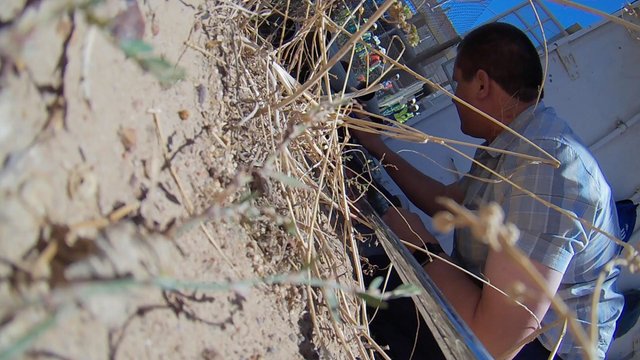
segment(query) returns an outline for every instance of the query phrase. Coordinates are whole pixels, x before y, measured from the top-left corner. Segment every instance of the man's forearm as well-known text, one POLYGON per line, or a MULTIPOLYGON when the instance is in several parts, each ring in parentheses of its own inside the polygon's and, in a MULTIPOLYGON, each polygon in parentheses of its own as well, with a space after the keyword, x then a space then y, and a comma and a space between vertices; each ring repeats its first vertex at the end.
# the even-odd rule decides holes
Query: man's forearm
POLYGON ((375 156, 381 161, 386 171, 415 205, 430 216, 432 216, 439 211, 443 210, 442 206, 434 200, 438 197, 453 197, 448 192, 448 187, 441 183, 424 174, 415 168, 399 155, 394 152, 385 145, 385 149, 381 149, 375 156))
MULTIPOLYGON (((451 266, 438 259, 433 259, 435 260, 425 266, 425 271, 438 287, 456 311, 464 320, 467 324, 471 326, 474 320, 476 308, 480 300, 482 289, 467 275, 461 271, 455 270, 451 266)), ((450 260, 446 254, 444 257, 450 260)))
MULTIPOLYGON (((494 356, 503 352, 501 346, 505 344, 500 341, 496 342, 493 329, 487 329, 487 324, 479 323, 477 317, 482 296, 482 288, 465 273, 438 259, 434 259, 433 261, 425 265, 424 269, 459 315, 485 345, 489 351, 493 351, 494 356)), ((383 217, 385 222, 400 239, 416 246, 424 248, 423 243, 437 243, 436 239, 426 230, 419 216, 404 209, 390 209, 383 217)), ((452 261, 445 253, 439 253, 438 256, 452 261)))

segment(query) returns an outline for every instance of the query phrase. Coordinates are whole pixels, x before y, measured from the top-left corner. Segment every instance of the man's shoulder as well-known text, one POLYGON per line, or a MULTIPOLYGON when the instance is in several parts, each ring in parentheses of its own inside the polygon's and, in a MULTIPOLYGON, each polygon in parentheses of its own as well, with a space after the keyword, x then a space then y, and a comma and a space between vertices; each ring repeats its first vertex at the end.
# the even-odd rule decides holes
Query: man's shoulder
MULTIPOLYGON (((592 202, 601 202, 600 196, 609 186, 595 158, 588 148, 564 120, 556 115, 552 108, 546 108, 541 114, 533 119, 523 134, 531 142, 561 163, 556 169, 549 169, 549 177, 559 184, 573 184, 580 195, 572 194, 585 201, 592 202)), ((515 151, 537 156, 541 158, 547 158, 544 154, 524 140, 520 140, 515 151)), ((518 160, 516 166, 522 166, 528 160, 518 160)), ((533 173, 539 172, 530 168, 533 173)))
POLYGON ((522 135, 535 145, 534 147, 527 141, 520 139, 515 145, 519 151, 529 154, 536 153, 542 155, 539 150, 535 149, 536 146, 553 156, 564 156, 566 161, 572 160, 580 156, 592 157, 584 143, 565 120, 556 114, 555 110, 551 107, 544 107, 536 112, 523 130, 522 135))
POLYGON ((565 120, 557 115, 556 111, 551 107, 545 107, 535 112, 535 114, 527 124, 523 131, 522 135, 533 141, 538 140, 555 141, 569 143, 568 138, 575 138, 574 132, 565 120))

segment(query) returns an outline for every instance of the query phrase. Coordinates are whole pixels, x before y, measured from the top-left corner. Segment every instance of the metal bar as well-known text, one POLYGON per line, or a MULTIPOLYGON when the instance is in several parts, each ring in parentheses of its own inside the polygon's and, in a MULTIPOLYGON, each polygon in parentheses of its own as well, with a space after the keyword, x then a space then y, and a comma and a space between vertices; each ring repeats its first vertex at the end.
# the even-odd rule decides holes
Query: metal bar
POLYGON ((629 128, 633 127, 640 119, 640 113, 638 113, 626 121, 621 121, 617 124, 616 128, 604 136, 593 144, 589 146, 589 150, 594 153, 596 152, 605 145, 609 143, 610 141, 626 132, 629 128))
POLYGON ((538 43, 539 44, 535 46, 536 48, 543 45, 544 43, 543 39, 538 37, 534 32, 533 29, 537 28, 537 23, 534 25, 529 25, 525 19, 517 12, 519 11, 514 11, 513 14, 521 21, 524 26, 524 27, 523 31, 530 34, 538 43))
POLYGON ((510 13, 514 12, 514 13, 521 8, 528 4, 528 1, 524 1, 524 2, 513 7, 495 16, 489 20, 484 23, 490 23, 495 22, 503 18, 509 14, 510 13))
POLYGON ((542 1, 537 0, 533 0, 537 7, 538 6, 539 6, 552 22, 561 30, 559 31, 565 36, 569 34, 566 31, 566 30, 555 16, 542 1))
POLYGON ((481 343, 457 314, 453 308, 409 251, 373 210, 367 202, 363 202, 366 214, 376 227, 376 235, 393 264, 396 268, 401 279, 406 283, 411 283, 423 288, 424 292, 412 298, 422 317, 432 333, 446 359, 450 360, 459 359, 471 359, 486 360, 493 359, 481 343))

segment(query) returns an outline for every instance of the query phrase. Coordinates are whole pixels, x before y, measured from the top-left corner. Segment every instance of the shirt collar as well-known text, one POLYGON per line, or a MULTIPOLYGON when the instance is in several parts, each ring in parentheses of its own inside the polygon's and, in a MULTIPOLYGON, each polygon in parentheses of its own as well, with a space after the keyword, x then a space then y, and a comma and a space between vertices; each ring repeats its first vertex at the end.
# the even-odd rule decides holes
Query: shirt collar
MULTIPOLYGON (((509 124, 509 128, 521 135, 524 135, 524 132, 533 118, 545 109, 545 104, 541 101, 536 104, 530 106, 523 111, 509 124)), ((506 149, 515 141, 520 138, 518 136, 505 129, 487 146, 498 149, 506 149)), ((493 157, 497 157, 503 153, 491 150, 487 150, 488 154, 493 157)))

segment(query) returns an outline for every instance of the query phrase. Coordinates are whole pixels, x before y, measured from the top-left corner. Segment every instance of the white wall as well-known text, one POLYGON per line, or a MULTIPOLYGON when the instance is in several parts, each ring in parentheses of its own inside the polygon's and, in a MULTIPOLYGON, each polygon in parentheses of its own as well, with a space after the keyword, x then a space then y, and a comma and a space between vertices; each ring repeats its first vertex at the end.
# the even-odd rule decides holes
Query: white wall
MULTIPOLYGON (((605 23, 599 26, 577 33, 550 46, 549 55, 549 74, 547 78, 545 103, 555 108, 559 115, 566 119, 587 145, 591 145, 615 129, 619 122, 626 122, 640 112, 640 40, 621 26, 613 23, 605 23)), ((594 154, 611 185, 616 200, 629 198, 640 188, 640 124, 635 123, 628 131, 594 152, 594 154)))

